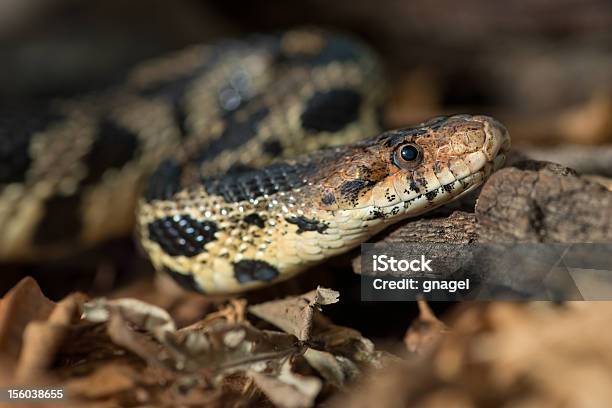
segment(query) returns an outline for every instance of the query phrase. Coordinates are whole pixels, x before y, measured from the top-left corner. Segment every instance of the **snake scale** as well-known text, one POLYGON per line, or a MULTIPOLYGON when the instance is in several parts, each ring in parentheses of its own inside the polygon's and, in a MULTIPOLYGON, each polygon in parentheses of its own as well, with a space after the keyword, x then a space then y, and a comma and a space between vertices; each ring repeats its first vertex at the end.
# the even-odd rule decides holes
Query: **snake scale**
POLYGON ((168 272, 180 285, 205 293, 236 292, 285 279, 331 256, 355 247, 390 224, 423 213, 448 202, 477 187, 502 163, 510 141, 506 129, 491 117, 463 115, 435 118, 412 127, 382 132, 380 114, 386 91, 383 71, 371 50, 352 38, 315 29, 298 29, 274 35, 262 35, 205 46, 196 46, 133 69, 122 84, 102 92, 3 110, 0 116, 0 261, 21 261, 61 255, 136 230, 139 241, 157 270, 168 272))

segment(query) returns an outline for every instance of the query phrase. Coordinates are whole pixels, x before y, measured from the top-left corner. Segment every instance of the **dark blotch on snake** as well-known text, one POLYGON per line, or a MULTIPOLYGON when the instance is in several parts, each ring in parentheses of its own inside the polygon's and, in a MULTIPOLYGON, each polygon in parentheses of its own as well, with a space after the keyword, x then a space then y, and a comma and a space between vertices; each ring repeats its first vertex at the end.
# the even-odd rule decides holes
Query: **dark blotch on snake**
POLYGON ((182 140, 189 134, 188 123, 188 118, 186 110, 184 101, 174 101, 172 108, 172 114, 175 122, 179 131, 179 134, 182 140))
POLYGON ((423 176, 417 173, 416 175, 415 173, 416 180, 422 187, 426 189, 428 184, 427 179, 423 176))
POLYGON ((178 285, 187 290, 200 292, 200 293, 204 294, 205 292, 195 280, 192 274, 185 274, 175 271, 165 265, 162 270, 169 275, 178 285))
POLYGON ((227 170, 225 174, 228 175, 237 175, 243 173, 250 172, 256 170, 256 168, 252 166, 247 165, 240 163, 235 163, 227 170))
POLYGON ((385 214, 384 213, 381 209, 377 208, 373 209, 371 215, 370 219, 372 220, 377 219, 381 219, 385 218, 385 214))
POLYGON ((233 264, 235 279, 242 284, 255 281, 264 281, 268 282, 271 281, 279 275, 278 270, 267 262, 255 260, 243 260, 233 264))
POLYGON ((413 141, 417 137, 422 136, 428 133, 427 129, 425 129, 418 127, 413 128, 408 128, 400 129, 393 131, 388 135, 383 143, 387 147, 393 147, 407 141, 413 141))
POLYGON ((26 108, 18 108, 6 106, 0 107, 0 184, 17 183, 25 181, 27 170, 31 167, 32 159, 29 151, 31 138, 38 132, 43 131, 54 123, 60 121, 63 117, 52 112, 47 106, 35 106, 26 108))
POLYGON ((243 147, 245 143, 256 136, 261 122, 265 119, 269 112, 269 108, 262 107, 249 115, 245 120, 239 120, 236 118, 245 112, 240 109, 229 112, 224 116, 225 128, 220 136, 215 139, 200 152, 191 160, 197 163, 199 162, 212 160, 218 157, 222 152, 235 150, 243 147))
POLYGON ((436 189, 425 194, 426 197, 428 201, 433 201, 437 195, 438 193, 438 191, 436 189))
POLYGON ((362 190, 366 190, 375 184, 375 183, 369 180, 351 180, 345 182, 340 185, 340 192, 343 198, 349 201, 355 201, 358 199, 359 195, 362 190))
POLYGON ((336 201, 334 194, 330 191, 328 191, 323 193, 323 198, 322 196, 321 202, 326 205, 331 205, 335 203, 336 201))
POLYGON ((280 155, 283 151, 283 147, 280 141, 276 139, 273 139, 263 143, 262 149, 264 153, 274 156, 276 156, 280 155))
POLYGON ((324 131, 335 132, 340 130, 357 119, 359 112, 362 100, 361 96, 353 90, 347 89, 335 89, 328 91, 315 93, 307 103, 304 111, 301 116, 301 122, 304 129, 313 132, 322 132, 324 131))
POLYGON ((148 224, 148 228, 149 238, 154 242, 158 243, 163 250, 168 254, 172 256, 182 256, 191 257, 205 251, 204 246, 208 243, 215 240, 215 233, 218 229, 217 224, 211 221, 199 221, 192 218, 187 214, 158 219, 148 224))
POLYGON ((148 181, 148 185, 144 195, 145 200, 148 202, 155 200, 168 200, 181 189, 181 182, 182 168, 176 161, 168 159, 162 162, 155 171, 148 181))
POLYGON ((75 241, 78 237, 82 227, 82 221, 80 217, 81 196, 77 194, 68 196, 53 196, 45 202, 44 214, 34 233, 33 240, 35 244, 58 244, 64 242, 68 242, 75 241))
POLYGON ((175 123, 179 131, 181 138, 188 136, 189 131, 187 109, 185 101, 185 94, 194 81, 207 70, 205 63, 202 66, 187 74, 171 80, 158 82, 148 86, 140 90, 139 95, 149 99, 158 96, 167 100, 172 105, 172 115, 175 123))
POLYGON ((254 225, 260 228, 262 228, 266 225, 262 217, 255 213, 251 213, 243 218, 243 219, 247 224, 254 225))
POLYGON ((110 169, 119 169, 134 158, 139 146, 139 141, 137 136, 131 131, 111 120, 107 118, 103 118, 100 122, 97 135, 88 153, 84 159, 88 174, 82 182, 83 185, 89 185, 97 183, 102 177, 105 172, 110 169))
POLYGON ((259 170, 249 171, 237 174, 230 174, 217 178, 206 178, 202 180, 205 189, 208 194, 222 196, 226 203, 230 203, 250 200, 266 195, 270 195, 280 192, 289 191, 305 185, 304 178, 315 169, 308 164, 302 165, 296 165, 285 163, 278 163, 259 170))
POLYGON ((289 223, 297 225, 298 228, 297 233, 300 234, 307 231, 315 231, 319 233, 323 233, 329 227, 324 223, 315 219, 309 219, 303 216, 297 216, 293 217, 288 217, 284 219, 289 223))

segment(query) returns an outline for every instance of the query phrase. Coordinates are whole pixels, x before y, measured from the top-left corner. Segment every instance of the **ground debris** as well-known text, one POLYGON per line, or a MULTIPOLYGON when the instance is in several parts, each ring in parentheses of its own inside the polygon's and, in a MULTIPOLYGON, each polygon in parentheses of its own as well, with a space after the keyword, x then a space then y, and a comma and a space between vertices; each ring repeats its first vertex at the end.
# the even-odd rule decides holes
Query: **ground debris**
POLYGON ((475 303, 459 306, 450 320, 450 330, 430 354, 421 359, 411 359, 390 365, 380 370, 372 370, 351 386, 351 391, 330 402, 329 406, 346 408, 378 406, 393 407, 469 407, 494 406, 517 407, 556 406, 608 406, 612 396, 612 352, 609 346, 612 338, 608 323, 612 317, 612 308, 607 302, 572 302, 562 305, 545 302, 523 303, 475 303))
POLYGON ((250 307, 249 311, 255 315, 273 324, 287 333, 292 334, 302 341, 306 341, 310 339, 314 313, 320 310, 320 306, 336 303, 339 297, 339 293, 322 287, 298 297, 292 297, 285 299, 276 301, 272 301, 250 307))
POLYGON ((416 320, 412 322, 404 338, 404 342, 408 351, 417 355, 421 355, 429 353, 439 342, 448 331, 448 327, 440 320, 436 317, 425 300, 418 301, 419 311, 419 316, 416 320))
POLYGON ((232 299, 198 321, 178 329, 172 314, 162 308, 134 298, 91 299, 76 293, 55 304, 43 297, 34 280, 27 278, 2 300, 3 322, 15 321, 17 328, 4 330, 5 340, 18 345, 1 352, 3 360, 13 358, 11 368, 18 375, 13 378, 4 371, 1 378, 8 378, 11 384, 52 384, 64 387, 72 403, 77 405, 124 406, 167 406, 182 405, 215 406, 260 404, 291 408, 312 407, 322 390, 343 387, 368 366, 382 367, 386 355, 376 350, 372 342, 354 330, 334 325, 320 313, 322 306, 338 302, 338 292, 323 288, 298 296, 251 306, 248 310, 255 315, 276 325, 282 331, 259 328, 247 319, 247 302, 242 299, 232 299), (45 307, 25 318, 25 323, 9 314, 18 312, 10 304, 23 293, 29 293, 28 298, 21 298, 22 303, 34 302, 45 307))
POLYGON ((25 278, 2 298, 0 305, 0 348, 3 352, 3 357, 7 359, 14 360, 18 358, 20 350, 22 346, 22 333, 25 328, 31 321, 47 319, 54 307, 54 303, 43 295, 37 283, 31 278, 25 278))

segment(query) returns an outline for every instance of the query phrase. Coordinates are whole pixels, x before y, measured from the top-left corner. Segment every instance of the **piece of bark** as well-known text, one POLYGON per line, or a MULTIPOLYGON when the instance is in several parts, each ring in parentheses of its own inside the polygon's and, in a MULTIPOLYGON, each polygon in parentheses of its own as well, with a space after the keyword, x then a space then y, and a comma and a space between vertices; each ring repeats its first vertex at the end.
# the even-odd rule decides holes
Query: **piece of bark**
POLYGON ((476 216, 479 242, 610 242, 612 238, 612 193, 598 183, 594 183, 577 176, 575 172, 557 164, 542 162, 527 161, 515 164, 517 167, 505 168, 494 174, 483 187, 476 206, 476 216))
MULTIPOLYGON (((435 218, 428 218, 418 219, 402 224, 397 227, 384 232, 376 237, 370 242, 382 242, 390 244, 398 243, 465 243, 476 242, 478 237, 475 214, 462 211, 454 211, 448 216, 443 215, 435 218)), ((355 273, 361 274, 361 257, 360 255, 352 259, 352 267, 355 273)))
POLYGON ((386 238, 391 241, 402 242, 423 242, 442 243, 446 242, 465 243, 474 242, 477 238, 477 234, 474 214, 461 211, 455 211, 450 216, 442 218, 430 218, 418 219, 408 224, 409 228, 399 228, 389 233, 386 238))

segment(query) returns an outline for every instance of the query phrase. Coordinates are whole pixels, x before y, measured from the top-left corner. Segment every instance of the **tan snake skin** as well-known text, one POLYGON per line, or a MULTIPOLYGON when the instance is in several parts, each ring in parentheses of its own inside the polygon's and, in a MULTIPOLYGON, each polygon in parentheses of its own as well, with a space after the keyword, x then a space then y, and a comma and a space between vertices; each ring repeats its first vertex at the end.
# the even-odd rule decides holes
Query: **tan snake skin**
POLYGON ((491 173, 503 163, 510 140, 506 129, 491 117, 459 115, 437 118, 412 128, 390 131, 355 144, 319 151, 291 161, 281 162, 263 169, 216 177, 201 179, 193 183, 183 183, 176 193, 164 199, 144 200, 141 205, 139 221, 142 243, 157 268, 164 270, 185 286, 207 293, 239 291, 287 278, 331 256, 351 249, 392 223, 421 214, 455 199, 479 186, 491 173))

